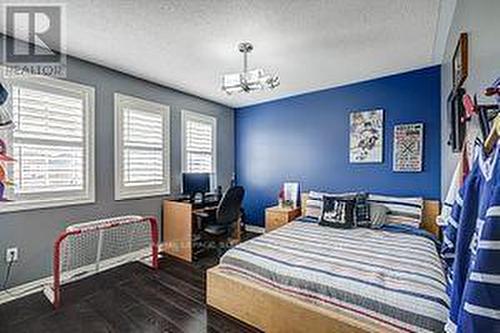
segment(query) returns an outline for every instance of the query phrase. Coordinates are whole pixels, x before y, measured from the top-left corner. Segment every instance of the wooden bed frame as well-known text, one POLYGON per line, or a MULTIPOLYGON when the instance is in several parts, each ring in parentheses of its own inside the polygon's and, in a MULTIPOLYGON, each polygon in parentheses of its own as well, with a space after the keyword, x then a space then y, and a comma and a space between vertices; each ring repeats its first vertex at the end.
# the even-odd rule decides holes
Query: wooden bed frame
MULTIPOLYGON (((305 301, 295 297, 284 294, 255 282, 228 274, 224 272, 216 266, 207 271, 207 304, 246 323, 266 332, 298 332, 311 333, 332 332, 343 333, 394 332, 394 328, 366 318, 356 316, 339 308, 329 309, 305 301)), ((424 201, 423 219, 421 227, 435 235, 439 235, 439 228, 436 223, 436 218, 439 213, 440 205, 438 201, 424 201)), ((304 204, 307 197, 307 193, 300 198, 304 204)))

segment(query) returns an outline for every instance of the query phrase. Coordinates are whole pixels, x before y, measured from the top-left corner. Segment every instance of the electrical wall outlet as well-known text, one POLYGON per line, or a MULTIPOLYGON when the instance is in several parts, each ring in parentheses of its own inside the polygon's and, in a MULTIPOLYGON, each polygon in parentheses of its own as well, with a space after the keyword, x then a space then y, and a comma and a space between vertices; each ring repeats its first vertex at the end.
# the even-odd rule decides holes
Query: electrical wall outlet
POLYGON ((6 262, 8 263, 13 262, 18 260, 18 248, 16 247, 12 247, 14 248, 8 248, 6 251, 6 262))

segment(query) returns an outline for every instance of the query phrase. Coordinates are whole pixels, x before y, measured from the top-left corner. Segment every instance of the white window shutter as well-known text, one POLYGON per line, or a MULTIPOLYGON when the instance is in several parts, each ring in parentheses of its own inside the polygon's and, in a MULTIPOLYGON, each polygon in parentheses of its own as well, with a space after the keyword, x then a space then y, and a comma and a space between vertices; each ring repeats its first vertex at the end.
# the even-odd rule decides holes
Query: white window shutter
POLYGON ((116 130, 116 164, 115 177, 116 181, 115 198, 119 200, 128 198, 167 194, 169 190, 169 143, 169 130, 168 123, 169 111, 167 106, 120 94, 115 94, 116 130))
POLYGON ((17 86, 12 86, 12 97, 13 115, 16 126, 14 133, 14 158, 18 161, 14 165, 14 177, 16 184, 15 194, 34 194, 44 192, 77 191, 84 191, 84 171, 85 166, 84 149, 84 111, 82 99, 66 96, 62 96, 17 86))
POLYGON ((123 186, 142 186, 162 184, 164 180, 163 167, 163 147, 164 143, 162 116, 154 112, 147 112, 126 108, 123 116, 123 145, 124 149, 123 164, 123 186))
POLYGON ((202 172, 215 173, 215 152, 216 144, 215 140, 216 134, 216 120, 215 118, 187 111, 183 111, 183 138, 184 142, 183 153, 184 158, 183 165, 184 172, 202 172))
POLYGON ((15 79, 5 82, 11 93, 9 103, 16 126, 8 143, 16 161, 8 164, 10 176, 15 186, 8 191, 10 201, 1 205, 0 212, 61 206, 94 202, 94 152, 93 148, 94 136, 94 88, 58 79, 33 77, 15 79))

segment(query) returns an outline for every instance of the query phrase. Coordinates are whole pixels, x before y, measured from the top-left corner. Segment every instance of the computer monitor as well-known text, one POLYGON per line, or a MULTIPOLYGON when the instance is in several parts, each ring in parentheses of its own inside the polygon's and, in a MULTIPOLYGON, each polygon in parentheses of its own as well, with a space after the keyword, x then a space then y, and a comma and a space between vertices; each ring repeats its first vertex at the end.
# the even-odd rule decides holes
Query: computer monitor
POLYGON ((190 195, 191 197, 198 193, 204 194, 210 192, 210 187, 211 173, 182 173, 182 191, 184 195, 190 195))

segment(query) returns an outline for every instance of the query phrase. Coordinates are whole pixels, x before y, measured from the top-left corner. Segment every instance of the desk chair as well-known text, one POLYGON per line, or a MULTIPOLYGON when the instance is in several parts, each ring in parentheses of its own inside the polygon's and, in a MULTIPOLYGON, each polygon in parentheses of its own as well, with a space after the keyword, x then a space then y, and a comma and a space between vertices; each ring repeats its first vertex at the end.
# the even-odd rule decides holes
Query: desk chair
POLYGON ((215 241, 217 248, 217 255, 220 256, 223 252, 221 246, 221 244, 227 245, 227 243, 233 234, 240 218, 242 201, 244 196, 244 188, 240 186, 235 186, 228 189, 224 194, 216 209, 199 212, 194 213, 197 219, 197 224, 198 228, 201 232, 201 240, 215 241))

